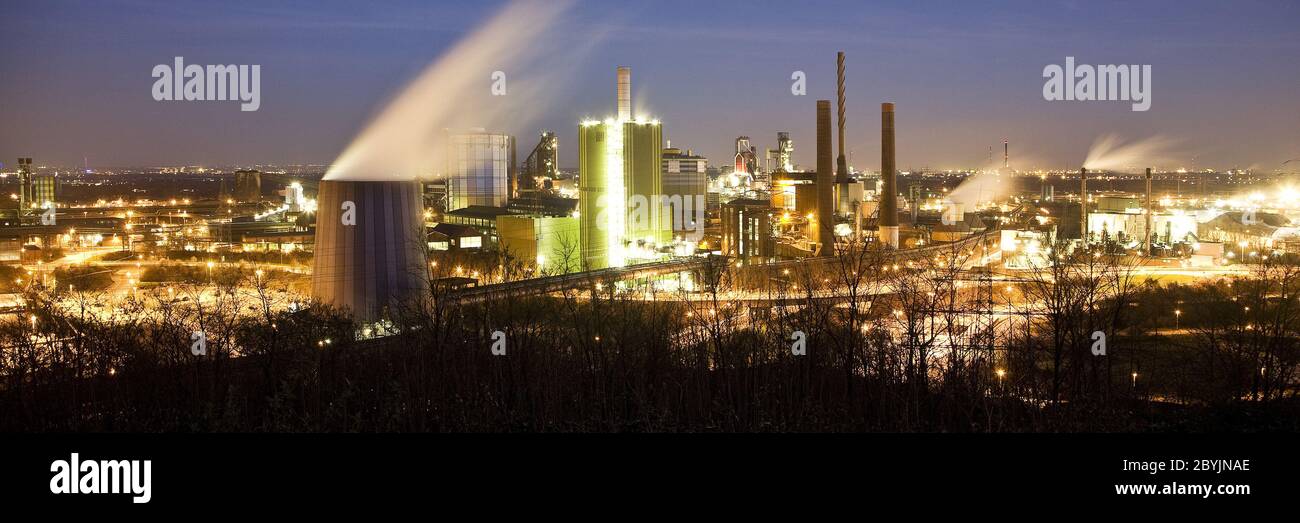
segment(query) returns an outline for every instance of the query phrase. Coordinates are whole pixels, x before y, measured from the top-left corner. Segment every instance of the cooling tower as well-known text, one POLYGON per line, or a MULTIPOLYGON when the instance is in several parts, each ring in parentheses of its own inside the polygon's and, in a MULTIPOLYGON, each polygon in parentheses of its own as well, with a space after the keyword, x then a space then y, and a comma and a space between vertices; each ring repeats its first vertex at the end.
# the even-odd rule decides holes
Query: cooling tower
POLYGON ((881 205, 879 212, 879 241, 883 244, 896 249, 899 245, 899 228, 897 212, 897 187, 895 161, 895 116, 893 103, 882 103, 882 160, 881 174, 883 182, 881 205))
POLYGON ((835 180, 832 145, 830 105, 830 100, 820 100, 816 102, 817 125, 816 131, 817 151, 817 170, 816 181, 817 207, 815 228, 816 238, 820 245, 818 255, 827 256, 834 254, 834 241, 833 234, 834 222, 833 213, 834 199, 833 195, 835 180))
POLYGON ((329 180, 320 182, 312 284, 313 297, 320 302, 351 311, 358 322, 370 322, 380 318, 385 308, 411 303, 428 294, 428 284, 421 189, 419 182, 395 181, 348 181, 329 180))

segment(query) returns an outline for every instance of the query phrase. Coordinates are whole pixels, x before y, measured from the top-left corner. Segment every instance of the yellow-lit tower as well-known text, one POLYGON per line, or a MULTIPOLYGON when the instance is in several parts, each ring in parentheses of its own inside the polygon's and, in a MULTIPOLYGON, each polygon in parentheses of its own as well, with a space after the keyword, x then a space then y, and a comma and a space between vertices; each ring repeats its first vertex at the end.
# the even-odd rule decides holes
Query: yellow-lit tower
POLYGON ((661 168, 662 148, 662 129, 659 121, 632 115, 629 68, 619 66, 617 76, 617 116, 600 121, 584 121, 579 128, 579 215, 582 261, 587 270, 621 266, 661 258, 672 239, 672 209, 664 205, 661 168))

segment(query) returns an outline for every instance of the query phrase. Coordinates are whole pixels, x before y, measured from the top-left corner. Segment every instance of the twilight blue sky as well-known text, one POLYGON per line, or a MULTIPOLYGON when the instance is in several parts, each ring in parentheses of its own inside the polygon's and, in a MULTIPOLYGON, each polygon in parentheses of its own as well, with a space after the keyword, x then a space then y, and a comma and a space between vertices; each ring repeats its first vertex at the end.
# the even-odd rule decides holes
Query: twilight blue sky
MULTIPOLYGON (((666 138, 724 163, 736 135, 748 135, 759 148, 773 147, 778 129, 794 134, 797 163, 812 165, 815 99, 834 98, 835 51, 848 52, 848 135, 855 166, 878 169, 880 101, 898 104, 899 168, 980 166, 991 147, 1009 138, 1016 167, 1077 167, 1095 138, 1108 132, 1135 139, 1159 134, 1182 142, 1167 166, 1275 168, 1286 159, 1300 157, 1300 3, 1289 1, 1050 1, 962 2, 585 0, 573 8, 571 39, 604 38, 583 60, 563 97, 548 101, 540 122, 504 130, 520 136, 521 160, 538 128, 558 130, 564 166, 576 165, 576 125, 583 116, 607 114, 613 107, 613 69, 617 64, 633 66, 634 95, 664 122, 666 138), (1067 55, 1084 64, 1152 64, 1154 91, 1150 112, 1134 112, 1123 102, 1047 102, 1041 97, 1043 66, 1063 63, 1067 55), (808 97, 791 96, 789 77, 797 69, 809 75, 808 97)), ((503 5, 497 1, 250 1, 206 2, 137 0, 89 2, 6 0, 0 6, 0 160, 9 167, 17 156, 34 156, 38 163, 102 166, 197 164, 329 163, 404 83, 503 5), (236 102, 172 103, 152 101, 150 69, 179 55, 194 64, 261 64, 261 110, 241 113, 236 102)))

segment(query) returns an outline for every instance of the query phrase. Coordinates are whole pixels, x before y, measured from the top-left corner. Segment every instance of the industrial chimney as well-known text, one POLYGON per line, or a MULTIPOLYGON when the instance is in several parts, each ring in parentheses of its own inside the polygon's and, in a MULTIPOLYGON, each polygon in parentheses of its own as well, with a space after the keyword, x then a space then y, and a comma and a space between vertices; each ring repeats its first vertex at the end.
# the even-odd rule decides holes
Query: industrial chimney
POLYGON ((1004 139, 1003 143, 1004 147, 1004 169, 1009 168, 1009 145, 1008 140, 1004 139))
POLYGON ((820 245, 819 255, 828 256, 834 253, 833 229, 834 225, 833 210, 834 200, 833 196, 835 177, 833 170, 830 104, 830 100, 820 100, 816 102, 817 116, 817 174, 816 183, 817 205, 815 229, 815 235, 820 245))
POLYGON ((846 157, 845 142, 846 111, 845 76, 845 53, 841 51, 837 55, 837 104, 838 117, 837 122, 838 136, 837 179, 837 183, 848 183, 849 173, 846 157))
POLYGON ((429 283, 424 246, 424 226, 420 183, 412 181, 356 181, 326 180, 320 181, 312 280, 312 296, 320 302, 349 311, 358 323, 369 323, 381 318, 384 309, 415 303, 428 294, 429 283))
POLYGON ((1080 194, 1081 212, 1081 239, 1085 248, 1088 242, 1088 217, 1087 194, 1087 168, 1080 168, 1081 188, 1080 194))
POLYGON ((878 239, 882 244, 895 249, 899 247, 899 230, 897 212, 897 189, 895 159, 895 112, 893 103, 882 103, 882 138, 881 173, 883 184, 883 195, 879 212, 879 224, 878 239))
POLYGON ((618 119, 623 121, 632 120, 632 115, 631 104, 630 67, 622 66, 617 67, 617 101, 618 119))
POLYGON ((1146 190, 1145 217, 1145 253, 1148 257, 1152 255, 1152 220, 1153 216, 1152 197, 1152 168, 1146 168, 1145 173, 1146 190))

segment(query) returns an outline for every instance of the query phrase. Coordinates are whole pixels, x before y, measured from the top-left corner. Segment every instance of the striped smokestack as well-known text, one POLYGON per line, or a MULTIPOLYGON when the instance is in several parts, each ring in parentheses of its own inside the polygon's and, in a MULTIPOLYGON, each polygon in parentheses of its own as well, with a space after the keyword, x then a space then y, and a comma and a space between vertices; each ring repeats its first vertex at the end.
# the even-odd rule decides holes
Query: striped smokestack
POLYGON ((838 181, 847 183, 849 173, 846 158, 845 142, 846 114, 845 71, 845 55, 842 51, 837 53, 837 108, 838 152, 837 163, 838 181))
POLYGON ((632 115, 631 106, 630 67, 621 66, 617 68, 617 112, 619 120, 632 120, 632 115))
POLYGON ((895 158, 895 112, 893 103, 882 103, 882 124, 881 141, 882 145, 881 166, 881 173, 883 184, 883 192, 879 214, 879 240, 882 244, 896 249, 899 245, 899 230, 897 212, 897 188, 895 158))
POLYGON ((817 175, 816 182, 817 208, 814 226, 816 240, 820 243, 819 255, 826 256, 832 255, 834 251, 833 226, 833 196, 835 176, 833 171, 830 100, 819 100, 816 105, 817 113, 817 175))

